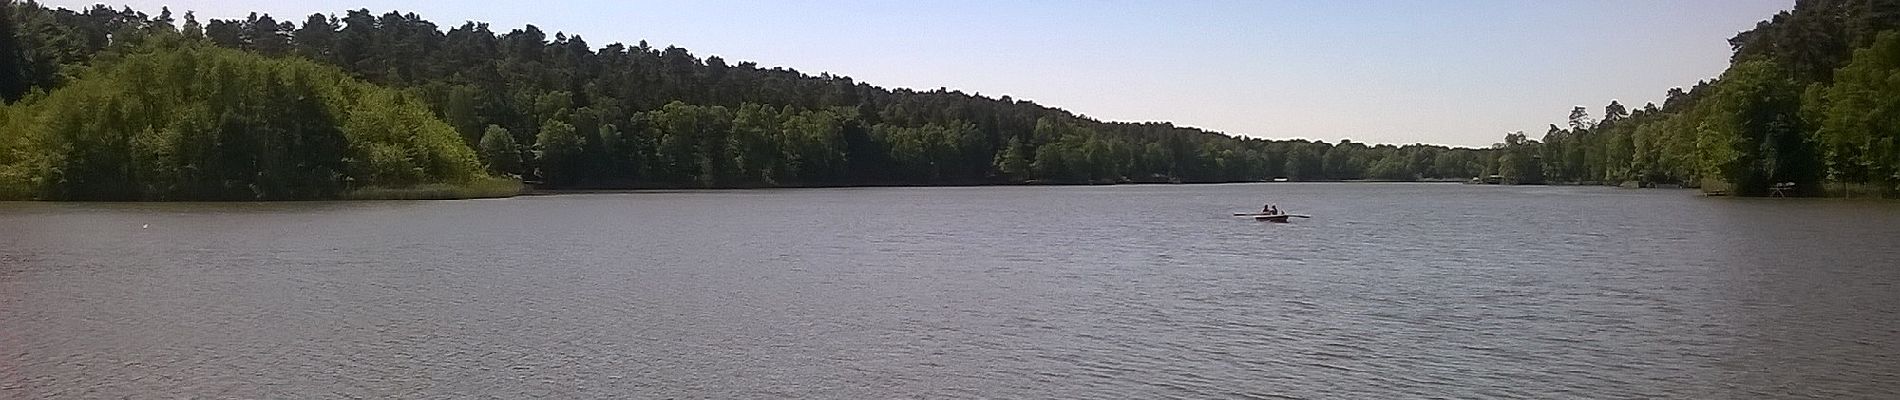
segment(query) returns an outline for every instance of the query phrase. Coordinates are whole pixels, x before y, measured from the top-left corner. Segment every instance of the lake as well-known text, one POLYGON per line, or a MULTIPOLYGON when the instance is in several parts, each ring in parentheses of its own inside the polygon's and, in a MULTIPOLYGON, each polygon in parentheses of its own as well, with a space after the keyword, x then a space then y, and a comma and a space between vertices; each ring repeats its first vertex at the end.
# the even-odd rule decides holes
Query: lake
POLYGON ((0 398, 194 397, 801 398, 1896 398, 1900 388, 1900 202, 1705 198, 1690 191, 1420 184, 1242 184, 1226 185, 813 189, 614 193, 430 202, 329 202, 240 204, 0 203, 0 398), (1270 202, 1310 218, 1279 225, 1232 217, 1270 202))

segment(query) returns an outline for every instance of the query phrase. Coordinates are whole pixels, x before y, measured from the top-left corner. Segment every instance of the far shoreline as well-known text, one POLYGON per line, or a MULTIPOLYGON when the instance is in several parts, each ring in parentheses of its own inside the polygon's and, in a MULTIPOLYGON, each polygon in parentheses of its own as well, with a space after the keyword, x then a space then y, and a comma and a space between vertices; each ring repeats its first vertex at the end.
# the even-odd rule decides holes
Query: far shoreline
MULTIPOLYGON (((825 184, 801 185, 704 187, 676 185, 605 186, 552 188, 509 179, 495 179, 484 182, 466 185, 432 184, 400 188, 375 187, 358 189, 343 193, 338 198, 316 199, 265 200, 45 200, 31 199, 0 199, 0 202, 45 203, 265 203, 468 200, 593 194, 626 194, 684 192, 740 191, 789 189, 912 188, 1042 187, 1097 186, 1229 185, 1234 184, 1417 184, 1440 185, 1470 183, 1463 180, 1442 179, 1396 180, 1367 179, 1294 181, 1254 180, 1195 182, 956 182, 925 184, 899 183, 825 184)), ((1599 185, 1568 183, 1526 185, 1476 184, 1472 186, 1588 186, 1631 189, 1653 189, 1611 185, 1599 185)), ((1807 198, 1842 198, 1828 196, 1807 198)))
POLYGON ((684 191, 732 191, 755 190, 796 189, 890 188, 919 188, 954 187, 961 188, 984 187, 1011 187, 1138 186, 1254 184, 1349 183, 1408 183, 1431 184, 1454 184, 1464 182, 1459 180, 1346 180, 1290 181, 1245 180, 1238 181, 1182 182, 1125 182, 1103 183, 1069 182, 1032 182, 915 184, 893 183, 841 184, 707 187, 658 185, 635 187, 598 187, 542 188, 531 185, 518 196, 545 196, 586 194, 642 193, 684 191))

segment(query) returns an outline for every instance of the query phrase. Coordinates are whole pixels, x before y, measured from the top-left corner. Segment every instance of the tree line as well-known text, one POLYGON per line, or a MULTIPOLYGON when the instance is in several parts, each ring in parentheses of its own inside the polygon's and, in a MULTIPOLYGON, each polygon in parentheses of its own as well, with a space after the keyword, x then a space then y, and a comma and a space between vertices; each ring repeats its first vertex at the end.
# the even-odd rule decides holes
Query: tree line
POLYGON ((1489 150, 1426 145, 1397 146, 1253 139, 1162 123, 1105 122, 1006 96, 995 98, 949 90, 886 89, 839 76, 697 56, 680 47, 655 48, 644 42, 593 46, 580 36, 545 32, 531 25, 498 33, 485 23, 469 22, 445 29, 414 14, 350 11, 338 16, 314 14, 295 24, 258 13, 241 20, 199 20, 189 12, 177 16, 163 8, 155 16, 125 8, 50 9, 29 1, 10 6, 15 34, 0 41, 20 48, 12 74, 16 94, 62 87, 96 64, 107 62, 122 44, 160 35, 280 59, 302 59, 336 67, 353 77, 412 95, 455 132, 491 173, 518 177, 553 187, 744 187, 789 185, 1178 182, 1256 181, 1278 177, 1307 181, 1361 179, 1403 180, 1469 178, 1495 166, 1489 150))
POLYGON ((844 77, 694 55, 684 48, 618 43, 595 47, 577 35, 549 34, 532 25, 501 32, 476 21, 445 28, 413 14, 348 11, 339 16, 313 13, 297 24, 257 13, 240 20, 199 20, 190 13, 150 15, 127 8, 51 9, 28 0, 0 8, 0 97, 12 102, 69 86, 151 37, 175 38, 187 48, 216 47, 278 60, 304 60, 331 67, 356 80, 394 89, 448 127, 488 174, 517 177, 551 187, 736 187, 882 184, 1197 182, 1254 181, 1282 177, 1297 181, 1461 179, 1496 175, 1512 183, 1670 184, 1761 195, 1774 183, 1793 182, 1802 195, 1833 187, 1892 194, 1900 182, 1900 147, 1895 146, 1895 72, 1900 65, 1894 0, 1806 0, 1730 40, 1736 54, 1722 77, 1669 91, 1664 103, 1630 107, 1613 101, 1598 114, 1581 106, 1537 139, 1518 131, 1483 149, 1246 138, 1164 123, 1105 122, 1028 101, 941 89, 925 91, 881 88, 844 77))
POLYGON ((1510 134, 1497 148, 1504 178, 1522 183, 1575 182, 1677 184, 1744 195, 1764 195, 1777 184, 1794 183, 1794 194, 1818 195, 1825 191, 1891 196, 1900 193, 1900 104, 1900 6, 1900 0, 1802 0, 1793 9, 1778 14, 1729 40, 1734 51, 1730 67, 1716 79, 1700 82, 1688 89, 1670 88, 1663 104, 1631 109, 1613 101, 1594 117, 1584 106, 1573 109, 1565 126, 1551 125, 1541 141, 1528 139, 1522 132, 1510 134))

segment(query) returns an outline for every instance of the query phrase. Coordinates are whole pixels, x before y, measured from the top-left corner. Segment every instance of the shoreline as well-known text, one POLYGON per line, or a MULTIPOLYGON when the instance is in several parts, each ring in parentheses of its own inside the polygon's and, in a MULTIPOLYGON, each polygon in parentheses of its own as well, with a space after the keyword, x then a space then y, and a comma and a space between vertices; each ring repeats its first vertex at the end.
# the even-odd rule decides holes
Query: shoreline
MULTIPOLYGON (((1353 180, 1281 181, 1259 180, 1187 182, 958 182, 925 184, 913 183, 881 183, 700 187, 679 185, 583 186, 564 188, 551 188, 509 179, 490 179, 466 184, 428 184, 399 188, 377 187, 360 188, 340 194, 337 198, 281 200, 129 200, 107 201, 15 199, 0 199, 7 202, 66 203, 188 203, 195 202, 218 203, 400 201, 499 199, 507 198, 591 194, 613 194, 691 191, 723 191, 791 189, 898 188, 1049 186, 1139 186, 1164 185, 1283 184, 1470 184, 1466 181, 1440 179, 1400 180, 1357 179, 1353 180)), ((1633 187, 1621 185, 1573 183, 1525 185, 1483 184, 1474 186, 1587 186, 1629 189, 1696 190, 1685 187, 1633 187)), ((1843 197, 1830 193, 1824 196, 1790 197, 1808 199, 1894 200, 1900 198, 1869 196, 1843 197)))
POLYGON ((917 183, 883 183, 700 187, 676 185, 598 186, 582 186, 565 188, 552 188, 506 179, 496 179, 468 184, 428 184, 397 188, 385 187, 365 187, 341 193, 335 198, 267 200, 59 200, 0 198, 1 202, 70 203, 242 203, 388 201, 472 200, 586 194, 601 194, 688 191, 717 191, 801 189, 890 188, 986 187, 1137 186, 1186 185, 1261 184, 1374 184, 1399 183, 1430 184, 1454 184, 1463 182, 1455 180, 1372 180, 1270 181, 1262 180, 1190 182, 970 182, 921 184, 917 183))
POLYGON ((1431 184, 1453 184, 1463 182, 1454 180, 1352 180, 1298 181, 1279 182, 1259 180, 1235 181, 1181 182, 1128 182, 1106 183, 1052 182, 957 183, 921 184, 891 183, 837 184, 703 187, 668 185, 656 185, 629 187, 594 187, 548 188, 529 185, 520 196, 544 196, 578 194, 596 194, 674 191, 721 191, 744 190, 865 188, 924 188, 947 187, 1031 187, 1042 186, 1049 187, 1072 186, 1151 186, 1174 185, 1210 185, 1264 183, 1269 184, 1322 183, 1408 183, 1431 184))
POLYGON ((466 183, 432 183, 398 187, 370 186, 343 191, 329 198, 271 199, 207 199, 125 200, 117 199, 97 200, 53 200, 33 198, 18 198, 0 197, 0 202, 69 203, 261 203, 296 202, 378 201, 429 200, 463 200, 505 198, 520 196, 530 191, 528 186, 515 179, 489 177, 476 179, 466 183))

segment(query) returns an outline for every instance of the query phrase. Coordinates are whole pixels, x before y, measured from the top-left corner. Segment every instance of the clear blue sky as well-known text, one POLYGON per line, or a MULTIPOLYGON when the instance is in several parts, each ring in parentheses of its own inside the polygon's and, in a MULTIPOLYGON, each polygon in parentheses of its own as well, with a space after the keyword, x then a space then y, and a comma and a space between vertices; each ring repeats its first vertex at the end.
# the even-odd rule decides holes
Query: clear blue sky
MULTIPOLYGON (((466 20, 491 22, 501 32, 531 23, 545 30, 579 34, 593 45, 646 40, 656 46, 677 45, 700 55, 849 76, 878 86, 929 89, 943 87, 991 96, 1010 95, 1105 120, 1162 121, 1258 137, 1484 146, 1499 141, 1507 131, 1524 130, 1538 137, 1546 124, 1560 122, 1574 105, 1586 105, 1596 114, 1613 98, 1634 107, 1660 99, 1668 88, 1715 76, 1727 65, 1727 38, 1792 5, 1794 0, 1410 1, 869 1, 638 1, 560 0, 499 1, 233 0, 116 0, 150 13, 167 4, 178 14, 194 9, 200 18, 236 18, 257 10, 291 22, 316 12, 339 14, 348 9, 415 12, 447 29, 466 20)), ((72 8, 94 2, 55 0, 43 3, 72 8)))

